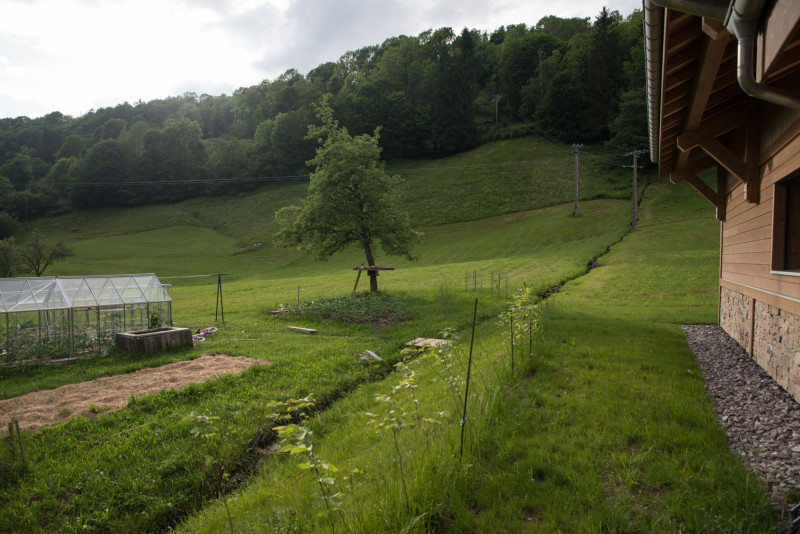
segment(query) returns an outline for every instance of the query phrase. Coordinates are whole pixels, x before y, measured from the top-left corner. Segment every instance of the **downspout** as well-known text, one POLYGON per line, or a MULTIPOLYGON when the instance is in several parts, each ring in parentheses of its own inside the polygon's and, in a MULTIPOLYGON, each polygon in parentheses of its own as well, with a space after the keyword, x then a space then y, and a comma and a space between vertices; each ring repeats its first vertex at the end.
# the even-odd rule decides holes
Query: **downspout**
POLYGON ((657 152, 653 151, 653 133, 658 126, 658 113, 653 114, 652 108, 661 96, 651 94, 651 88, 660 90, 661 80, 660 70, 663 41, 663 7, 697 16, 723 21, 726 28, 738 41, 737 58, 737 79, 742 90, 750 96, 795 110, 800 110, 800 94, 773 87, 757 82, 754 75, 754 60, 755 40, 759 22, 766 0, 732 0, 728 7, 715 0, 644 0, 645 16, 645 32, 648 66, 648 95, 650 108, 651 148, 651 158, 657 158, 657 152), (659 56, 656 63, 651 56, 651 49, 659 56), (658 74, 650 72, 658 64, 658 74), (651 28, 651 24, 658 24, 658 29, 651 28))
POLYGON ((740 86, 744 92, 753 97, 795 110, 800 110, 800 95, 778 88, 765 85, 756 81, 753 72, 755 41, 760 16, 766 0, 737 0, 731 4, 726 16, 725 25, 729 32, 738 39, 737 78, 740 86))

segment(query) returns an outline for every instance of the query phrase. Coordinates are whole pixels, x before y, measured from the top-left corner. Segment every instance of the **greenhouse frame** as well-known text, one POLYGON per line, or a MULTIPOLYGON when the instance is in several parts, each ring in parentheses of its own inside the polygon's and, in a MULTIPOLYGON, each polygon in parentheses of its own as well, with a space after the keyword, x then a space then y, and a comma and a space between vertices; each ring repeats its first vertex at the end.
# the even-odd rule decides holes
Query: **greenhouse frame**
POLYGON ((113 345, 116 333, 157 327, 171 324, 171 298, 167 286, 163 285, 154 274, 134 274, 130 275, 109 275, 20 278, 0 278, 0 362, 8 366, 102 353, 113 345))

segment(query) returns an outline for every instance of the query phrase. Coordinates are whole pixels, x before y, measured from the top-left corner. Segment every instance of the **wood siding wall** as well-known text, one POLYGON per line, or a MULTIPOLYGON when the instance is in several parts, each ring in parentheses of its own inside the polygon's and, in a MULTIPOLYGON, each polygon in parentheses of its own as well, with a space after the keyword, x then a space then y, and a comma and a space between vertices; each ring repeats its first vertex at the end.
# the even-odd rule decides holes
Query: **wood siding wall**
MULTIPOLYGON (((800 276, 772 273, 773 205, 774 183, 797 174, 800 167, 800 124, 797 120, 800 116, 782 110, 776 114, 775 109, 765 110, 763 116, 761 140, 762 152, 760 171, 762 175, 759 204, 745 202, 744 185, 731 176, 728 177, 727 218, 722 224, 721 257, 721 279, 784 297, 790 300, 800 300, 800 276)), ((788 236, 797 240, 800 236, 788 236)))

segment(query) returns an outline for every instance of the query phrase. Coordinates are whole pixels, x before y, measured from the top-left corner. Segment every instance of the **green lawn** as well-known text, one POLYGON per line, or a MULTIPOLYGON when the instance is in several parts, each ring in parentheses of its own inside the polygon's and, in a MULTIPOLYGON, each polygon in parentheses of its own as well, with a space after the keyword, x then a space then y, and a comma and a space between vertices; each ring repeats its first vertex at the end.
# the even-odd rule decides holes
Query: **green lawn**
POLYGON ((425 531, 488 532, 779 532, 777 520, 756 480, 727 449, 724 433, 715 423, 712 401, 704 394, 702 378, 683 337, 679 324, 716 321, 717 226, 710 209, 689 189, 659 183, 646 190, 639 230, 612 247, 592 272, 567 284, 545 307, 542 336, 529 356, 524 338, 517 341, 517 368, 511 373, 509 349, 494 320, 478 327, 465 456, 459 457, 461 405, 452 392, 463 393, 468 339, 450 356, 428 356, 400 368, 382 382, 361 387, 308 423, 315 434, 315 451, 338 467, 333 490, 341 493, 341 511, 327 512, 314 476, 297 468, 298 458, 278 457, 248 485, 225 502, 231 518, 222 503, 208 507, 181 527, 184 532, 218 532, 230 527, 241 532, 327 530, 374 532, 425 531), (390 421, 382 429, 370 421, 390 421), (416 387, 408 389, 410 375, 416 387))
POLYGON ((718 228, 711 208, 688 187, 656 183, 645 190, 638 231, 629 235, 630 207, 622 175, 587 172, 580 217, 571 217, 571 161, 531 139, 491 144, 457 158, 392 165, 405 174, 409 206, 425 234, 416 263, 380 258, 397 269, 380 275, 381 291, 413 318, 384 328, 306 316, 271 317, 266 310, 308 301, 349 295, 362 254, 353 248, 323 263, 270 245, 274 209, 299 200, 305 187, 297 182, 266 188, 248 196, 199 199, 178 205, 78 213, 36 223, 45 235, 76 247, 77 256, 57 265, 52 274, 154 272, 161 277, 224 272, 225 323, 214 323, 216 278, 173 278, 173 316, 177 326, 219 326, 219 331, 197 347, 141 358, 119 352, 67 366, 0 371, 0 398, 195 357, 206 351, 268 359, 272 365, 130 402, 127 409, 90 420, 78 418, 24 438, 28 462, 24 467, 0 446, 0 530, 16 532, 83 531, 197 531, 288 532, 300 531, 761 532, 777 531, 773 515, 757 482, 729 452, 679 325, 716 320, 718 228), (274 440, 271 400, 314 398, 317 410, 302 424, 313 431, 314 452, 339 468, 317 476, 297 466, 310 457, 266 451, 274 440), (496 318, 510 306, 504 291, 489 291, 490 273, 506 273, 511 294, 525 286, 537 293, 564 286, 540 308, 541 336, 516 339, 513 373, 509 341, 496 318), (402 348, 413 337, 437 337, 447 329, 460 337, 453 350, 410 357, 402 348), (474 303, 479 299, 466 425, 461 424, 474 303), (382 355, 383 362, 361 362, 357 355, 367 349, 382 355), (456 302, 446 315, 436 299, 444 291, 456 302), (317 328, 314 337, 289 332, 288 324, 317 328), (471 273, 484 277, 484 289, 471 292, 471 273), (201 415, 215 418, 203 438, 201 415), (460 456, 462 427, 466 440, 460 456))

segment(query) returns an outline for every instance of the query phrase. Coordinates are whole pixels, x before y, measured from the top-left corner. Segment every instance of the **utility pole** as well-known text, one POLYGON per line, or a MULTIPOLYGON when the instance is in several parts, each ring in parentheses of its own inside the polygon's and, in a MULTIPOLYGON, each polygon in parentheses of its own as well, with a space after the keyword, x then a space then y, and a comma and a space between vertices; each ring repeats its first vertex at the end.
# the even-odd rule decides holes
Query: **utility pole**
POLYGON ((639 167, 637 162, 639 154, 644 154, 648 152, 645 150, 639 150, 637 151, 633 151, 627 154, 633 156, 633 166, 632 164, 633 172, 632 195, 632 220, 631 231, 637 231, 637 225, 638 185, 638 169, 639 167))
POLYGON ((572 147, 574 150, 574 210, 573 215, 576 216, 578 215, 578 211, 579 181, 578 179, 579 175, 579 149, 584 145, 580 144, 573 144, 572 147))

